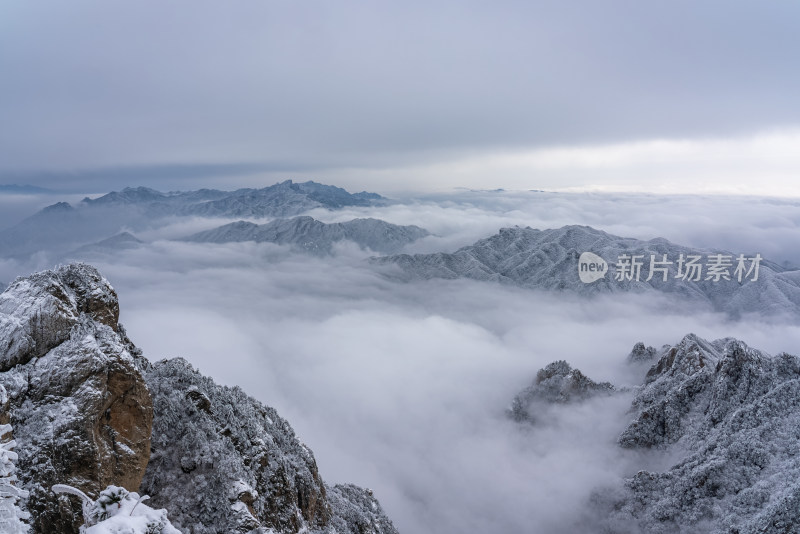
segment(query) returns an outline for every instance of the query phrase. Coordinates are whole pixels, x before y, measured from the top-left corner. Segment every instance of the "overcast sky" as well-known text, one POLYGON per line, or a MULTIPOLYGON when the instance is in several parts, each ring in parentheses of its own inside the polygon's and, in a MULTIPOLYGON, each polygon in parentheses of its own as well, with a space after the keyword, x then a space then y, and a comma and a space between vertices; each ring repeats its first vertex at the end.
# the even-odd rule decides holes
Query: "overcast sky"
POLYGON ((75 1, 4 2, 0 8, 0 183, 25 183, 66 190, 108 190, 128 185, 147 185, 163 189, 268 185, 282 179, 314 179, 360 190, 445 190, 452 187, 731 192, 800 195, 800 98, 800 68, 800 3, 743 1, 417 2, 151 1, 121 2, 75 1))

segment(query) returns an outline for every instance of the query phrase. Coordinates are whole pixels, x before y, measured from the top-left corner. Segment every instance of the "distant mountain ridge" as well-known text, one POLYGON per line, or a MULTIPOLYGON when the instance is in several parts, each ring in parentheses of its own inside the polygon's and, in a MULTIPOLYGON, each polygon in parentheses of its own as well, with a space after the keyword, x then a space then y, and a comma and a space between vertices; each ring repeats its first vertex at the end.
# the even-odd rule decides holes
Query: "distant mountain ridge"
POLYGON ((147 187, 128 188, 93 199, 87 197, 74 206, 64 202, 59 202, 43 209, 14 226, 0 231, 0 249, 4 257, 19 256, 23 257, 41 251, 63 253, 123 231, 153 228, 163 224, 167 218, 193 216, 202 217, 243 218, 291 217, 315 208, 334 209, 357 206, 362 207, 384 205, 390 201, 375 193, 362 192, 352 194, 341 188, 309 181, 298 184, 288 180, 262 189, 241 189, 234 191, 222 191, 207 189, 193 191, 164 193, 147 187))
POLYGON ((98 242, 85 245, 69 253, 68 256, 73 257, 81 257, 96 254, 104 254, 113 253, 138 247, 145 243, 128 232, 122 232, 98 242))
POLYGON ((324 223, 308 216, 300 216, 289 219, 278 219, 262 225, 244 221, 239 221, 195 234, 184 240, 194 242, 221 243, 251 241, 295 245, 307 251, 317 253, 330 253, 334 243, 346 240, 354 242, 363 248, 367 248, 375 252, 390 253, 396 252, 406 245, 430 234, 426 230, 417 226, 400 226, 372 218, 359 219, 338 223, 324 223))
POLYGON ((0 194, 45 194, 54 193, 53 190, 31 185, 5 184, 0 184, 0 194))
POLYGON ((705 303, 714 309, 736 315, 747 312, 800 314, 800 271, 785 271, 783 267, 765 259, 760 262, 758 280, 743 279, 742 283, 734 279, 706 280, 705 275, 698 281, 677 278, 679 256, 699 255, 704 258, 718 254, 737 255, 717 250, 700 250, 674 244, 661 237, 647 241, 616 236, 590 227, 573 225, 555 229, 541 230, 517 227, 501 229, 497 234, 451 253, 443 253, 388 256, 372 260, 378 265, 400 267, 393 275, 403 279, 464 278, 497 282, 529 288, 570 291, 586 295, 606 293, 657 291, 674 294, 695 303, 705 303), (605 260, 610 268, 606 276, 592 283, 581 283, 578 271, 578 260, 583 252, 592 252, 605 260), (615 264, 622 255, 641 255, 645 264, 640 279, 616 280, 615 264), (665 255, 672 264, 665 267, 667 280, 659 273, 648 281, 648 264, 652 254, 660 261, 665 255))
POLYGON ((295 215, 314 208, 336 209, 349 206, 367 206, 385 203, 387 199, 375 193, 362 192, 352 194, 341 188, 309 181, 295 184, 291 179, 268 187, 257 189, 241 189, 230 192, 206 189, 196 191, 163 193, 146 187, 126 188, 119 192, 112 192, 95 199, 84 198, 81 203, 90 206, 129 205, 147 206, 153 214, 196 215, 210 217, 283 217, 295 215))

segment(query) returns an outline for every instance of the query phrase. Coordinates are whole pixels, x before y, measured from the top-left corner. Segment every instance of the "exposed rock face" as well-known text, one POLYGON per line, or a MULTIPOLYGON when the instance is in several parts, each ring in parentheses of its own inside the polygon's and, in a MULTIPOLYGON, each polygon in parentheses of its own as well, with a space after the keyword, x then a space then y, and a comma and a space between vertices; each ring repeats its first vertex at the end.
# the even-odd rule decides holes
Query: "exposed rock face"
POLYGON ((581 401, 596 395, 608 395, 617 391, 613 385, 607 382, 598 383, 590 379, 579 370, 572 368, 564 359, 549 364, 543 369, 539 370, 533 384, 522 391, 515 397, 507 414, 516 421, 521 422, 526 421, 533 422, 536 418, 536 411, 545 409, 548 404, 558 404, 581 401))
POLYGON ((327 488, 320 477, 312 452, 297 439, 288 423, 272 409, 247 396, 238 388, 222 387, 200 374, 181 358, 149 364, 145 376, 153 396, 155 416, 152 444, 153 452, 140 491, 151 496, 153 505, 167 508, 174 525, 184 533, 249 532, 256 529, 271 529, 279 533, 318 532, 363 533, 387 534, 397 532, 369 492, 352 486, 327 488))
POLYGON ((195 234, 187 238, 186 241, 220 243, 250 241, 293 245, 311 253, 330 253, 334 243, 344 240, 352 241, 361 247, 383 253, 395 253, 411 242, 429 235, 427 231, 417 226, 401 226, 370 218, 353 220, 340 223, 324 223, 307 216, 302 216, 289 219, 279 219, 263 225, 240 221, 195 234))
POLYGON ((82 314, 88 314, 95 321, 116 330, 119 313, 117 298, 113 289, 94 268, 77 264, 51 271, 45 271, 18 279, 0 296, 0 371, 6 371, 18 364, 26 363, 32 359, 43 355, 69 338, 72 327, 78 324, 82 314))
POLYGON ((641 471, 626 482, 621 496, 600 498, 613 510, 608 519, 609 531, 661 533, 681 532, 746 533, 783 533, 800 531, 800 358, 786 354, 771 357, 734 339, 725 339, 709 342, 689 334, 677 345, 663 348, 633 402, 634 419, 620 436, 619 443, 626 448, 658 448, 682 458, 665 472, 641 471))
POLYGON ((34 533, 77 532, 82 521, 79 503, 63 498, 59 499, 49 490, 54 483, 66 483, 94 495, 110 484, 138 488, 149 458, 152 406, 149 393, 131 352, 134 348, 117 322, 119 311, 115 291, 93 267, 75 264, 17 279, 0 297, 0 383, 8 390, 10 419, 18 446, 18 475, 23 488, 31 492, 26 506, 31 513, 34 533))

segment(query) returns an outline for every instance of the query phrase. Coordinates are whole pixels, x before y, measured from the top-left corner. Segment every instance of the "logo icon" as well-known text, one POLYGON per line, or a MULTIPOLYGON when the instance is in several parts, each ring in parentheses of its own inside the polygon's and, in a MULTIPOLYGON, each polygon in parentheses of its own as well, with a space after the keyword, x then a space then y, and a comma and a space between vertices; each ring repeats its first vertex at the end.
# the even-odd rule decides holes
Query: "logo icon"
POLYGON ((600 279, 604 278, 608 270, 608 264, 603 258, 591 252, 584 252, 579 256, 578 269, 578 273, 581 281, 586 284, 592 283, 600 279))

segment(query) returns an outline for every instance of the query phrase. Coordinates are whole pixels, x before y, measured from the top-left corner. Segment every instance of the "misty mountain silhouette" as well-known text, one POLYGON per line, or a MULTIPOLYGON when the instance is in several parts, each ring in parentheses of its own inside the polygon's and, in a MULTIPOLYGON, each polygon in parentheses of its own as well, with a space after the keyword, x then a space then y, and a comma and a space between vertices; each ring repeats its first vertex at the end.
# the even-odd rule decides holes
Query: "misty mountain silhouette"
POLYGON ((312 182, 296 183, 289 180, 260 189, 240 189, 232 192, 204 189, 195 191, 163 193, 146 187, 126 188, 119 192, 112 192, 95 199, 85 198, 75 206, 62 201, 47 207, 10 228, 0 231, 0 249, 4 257, 24 257, 39 251, 63 253, 123 231, 149 229, 163 225, 166 218, 188 216, 229 218, 246 217, 257 218, 294 216, 314 208, 337 209, 349 206, 386 205, 388 200, 374 193, 363 192, 352 194, 341 188, 312 182))
POLYGON ((371 218, 359 219, 338 223, 324 223, 307 216, 301 216, 288 219, 278 219, 262 225, 244 221, 235 222, 189 236, 185 241, 213 243, 223 243, 249 241, 295 245, 307 251, 318 253, 329 253, 334 243, 344 240, 348 240, 376 252, 389 253, 398 252, 403 246, 430 234, 425 230, 415 225, 401 226, 371 218))

